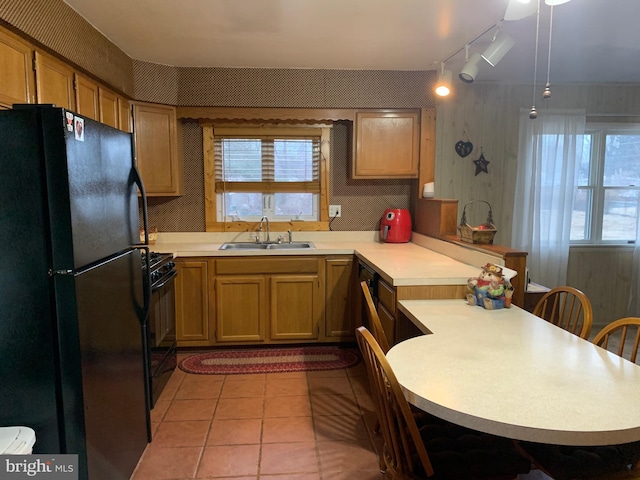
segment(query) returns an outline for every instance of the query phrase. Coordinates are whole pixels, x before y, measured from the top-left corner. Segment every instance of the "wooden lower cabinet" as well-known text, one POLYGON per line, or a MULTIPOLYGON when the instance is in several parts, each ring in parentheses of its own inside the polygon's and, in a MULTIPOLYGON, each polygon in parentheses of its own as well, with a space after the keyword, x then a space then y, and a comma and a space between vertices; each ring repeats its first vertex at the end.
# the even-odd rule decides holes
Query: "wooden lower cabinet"
POLYGON ((325 319, 324 338, 328 341, 353 340, 355 336, 355 329, 358 325, 360 318, 357 314, 357 307, 358 303, 353 301, 360 292, 360 286, 356 285, 357 273, 357 265, 352 256, 343 256, 341 257, 327 257, 325 264, 325 319))
POLYGON ((176 328, 177 345, 182 347, 189 346, 209 346, 213 344, 212 323, 213 310, 210 304, 209 286, 211 282, 210 277, 214 269, 213 260, 193 258, 177 259, 175 261, 177 273, 175 284, 176 328))
POLYGON ((238 342, 261 343, 265 342, 265 334, 267 319, 267 284, 264 276, 253 276, 249 275, 243 276, 226 275, 215 277, 216 319, 215 343, 231 342, 238 342))
POLYGON ((234 257, 216 259, 215 290, 215 344, 280 344, 318 341, 324 325, 324 293, 325 289, 324 256, 284 256, 280 257, 264 256, 260 257, 234 257))
POLYGON ((318 338, 319 331, 322 318, 322 301, 319 275, 278 275, 270 277, 270 339, 275 341, 280 340, 309 340, 318 338))
POLYGON ((379 318, 388 341, 390 345, 394 345, 396 342, 396 311, 397 307, 396 302, 396 293, 395 289, 384 281, 379 279, 377 284, 378 300, 377 310, 379 318))

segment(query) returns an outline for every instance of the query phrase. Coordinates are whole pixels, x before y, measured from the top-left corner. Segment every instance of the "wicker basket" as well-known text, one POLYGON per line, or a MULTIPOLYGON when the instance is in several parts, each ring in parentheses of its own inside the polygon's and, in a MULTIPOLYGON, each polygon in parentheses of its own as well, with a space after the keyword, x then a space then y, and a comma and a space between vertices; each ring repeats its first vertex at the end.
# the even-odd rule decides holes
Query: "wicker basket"
POLYGON ((493 244, 494 237, 497 231, 493 221, 491 205, 487 202, 482 200, 469 201, 464 207, 462 216, 458 228, 461 240, 468 243, 479 244, 493 244), (466 207, 471 204, 478 202, 484 202, 489 208, 488 216, 486 222, 476 227, 473 227, 468 224, 466 218, 466 207))

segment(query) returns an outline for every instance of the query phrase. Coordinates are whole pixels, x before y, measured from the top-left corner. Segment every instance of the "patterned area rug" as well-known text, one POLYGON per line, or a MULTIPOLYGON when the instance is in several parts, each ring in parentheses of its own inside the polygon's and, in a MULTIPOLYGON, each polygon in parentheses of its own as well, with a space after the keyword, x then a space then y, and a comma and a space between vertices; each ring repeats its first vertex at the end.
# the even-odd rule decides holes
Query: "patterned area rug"
POLYGON ((304 371, 330 370, 346 368, 356 365, 360 358, 355 352, 340 348, 329 346, 315 346, 309 347, 262 349, 224 350, 193 355, 182 360, 179 364, 179 368, 186 372, 196 374, 221 375, 304 371))

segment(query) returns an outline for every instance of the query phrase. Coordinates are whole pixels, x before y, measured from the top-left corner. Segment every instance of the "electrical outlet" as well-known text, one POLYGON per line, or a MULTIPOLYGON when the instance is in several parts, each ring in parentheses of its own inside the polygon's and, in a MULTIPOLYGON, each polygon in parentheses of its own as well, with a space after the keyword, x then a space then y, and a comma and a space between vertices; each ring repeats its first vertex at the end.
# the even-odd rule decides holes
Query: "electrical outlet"
POLYGON ((329 208, 329 217, 332 218, 341 217, 341 205, 330 205, 329 208))

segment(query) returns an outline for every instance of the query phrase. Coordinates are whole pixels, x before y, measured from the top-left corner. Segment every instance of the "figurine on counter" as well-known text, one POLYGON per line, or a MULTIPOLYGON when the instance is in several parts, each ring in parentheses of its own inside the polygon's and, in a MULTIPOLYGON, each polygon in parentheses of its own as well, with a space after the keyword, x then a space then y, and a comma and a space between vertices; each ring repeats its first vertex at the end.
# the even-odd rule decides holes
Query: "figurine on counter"
POLYGON ((495 264, 487 263, 482 269, 478 277, 468 279, 467 287, 469 292, 466 296, 468 304, 473 306, 477 305, 489 310, 493 310, 510 307, 513 291, 513 287, 510 280, 516 275, 515 271, 495 264))

